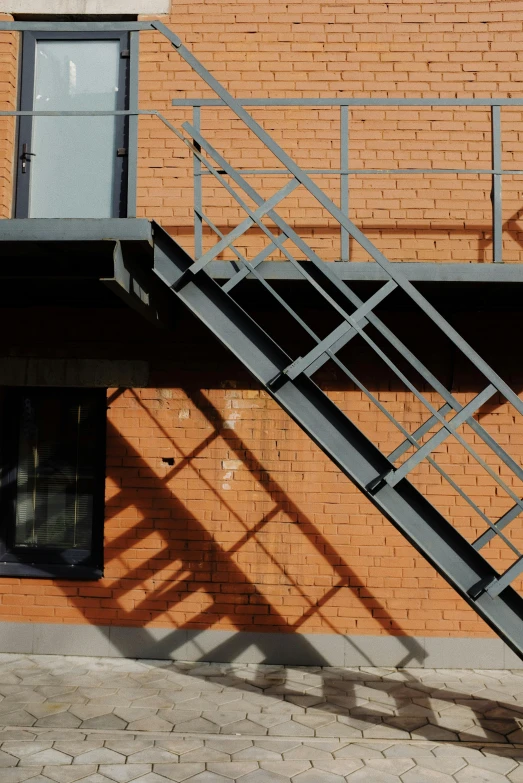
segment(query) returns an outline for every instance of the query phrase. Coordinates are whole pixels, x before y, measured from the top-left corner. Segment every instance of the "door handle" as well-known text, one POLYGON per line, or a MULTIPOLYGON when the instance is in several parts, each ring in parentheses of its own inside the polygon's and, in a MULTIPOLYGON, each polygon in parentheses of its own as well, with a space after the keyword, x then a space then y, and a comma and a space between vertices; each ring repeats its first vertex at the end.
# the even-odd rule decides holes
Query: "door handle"
POLYGON ((29 152, 27 143, 22 144, 22 152, 21 156, 22 164, 22 172, 23 174, 27 173, 27 162, 30 162, 31 157, 35 156, 35 153, 29 152))

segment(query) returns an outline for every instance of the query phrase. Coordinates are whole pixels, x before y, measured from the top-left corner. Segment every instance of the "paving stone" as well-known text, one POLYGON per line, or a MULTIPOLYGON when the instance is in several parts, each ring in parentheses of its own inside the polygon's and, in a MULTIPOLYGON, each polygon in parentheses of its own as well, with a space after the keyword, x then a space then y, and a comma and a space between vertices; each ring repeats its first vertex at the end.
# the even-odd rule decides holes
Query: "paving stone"
POLYGON ((366 766, 348 775, 346 779, 349 783, 401 783, 400 778, 396 775, 395 775, 373 769, 371 770, 366 766))
POLYGON ((383 755, 388 758, 401 757, 413 758, 414 759, 420 758, 424 759, 425 757, 434 758, 431 748, 434 748, 433 744, 401 742, 402 743, 394 743, 382 751, 383 755))
MULTIPOLYGON (((162 776, 155 772, 149 772, 144 775, 137 778, 132 783, 166 783, 166 777, 162 776)), ((110 781, 110 783, 113 783, 113 781, 110 781)), ((110 780, 108 777, 107 780, 110 780)))
POLYGON ((378 748, 370 746, 363 746, 356 743, 347 745, 338 750, 333 751, 332 754, 336 759, 351 758, 359 758, 363 759, 376 758, 383 758, 383 753, 378 748))
POLYGON ((230 783, 230 778, 225 777, 209 771, 204 771, 197 774, 189 780, 193 783, 230 783))
POLYGON ((418 763, 419 766, 425 769, 429 769, 449 775, 452 775, 460 769, 467 765, 466 758, 455 756, 441 757, 427 756, 425 757, 420 757, 418 763))
POLYGON ((96 773, 97 768, 96 765, 80 765, 74 766, 60 766, 44 767, 43 773, 57 783, 76 783, 76 781, 82 780, 87 776, 96 773))
POLYGON ((38 775, 32 777, 28 779, 30 783, 54 783, 51 778, 47 777, 42 774, 36 774, 38 775))
POLYGON ((79 727, 81 722, 80 719, 68 712, 61 712, 59 713, 50 715, 39 719, 35 725, 39 727, 67 727, 74 728, 79 727))
POLYGON ((294 760, 290 761, 284 761, 272 762, 268 761, 260 762, 260 768, 269 772, 273 772, 273 773, 291 778, 296 775, 306 770, 311 768, 312 765, 310 761, 304 760, 294 760))
POLYGON ((469 765, 460 770, 454 775, 454 779, 460 783, 486 783, 502 783, 507 780, 506 776, 497 772, 477 766, 469 765))
POLYGON ((64 765, 70 765, 72 762, 72 756, 55 749, 51 748, 36 753, 32 755, 24 756, 20 761, 20 766, 42 766, 47 765, 51 766, 64 765))
MULTIPOLYGON (((264 736, 268 734, 268 729, 258 723, 246 719, 232 723, 227 725, 227 734, 236 734, 259 735, 264 736)), ((174 730, 178 731, 178 725, 174 730)))
MULTIPOLYGON (((226 726, 245 719, 247 714, 246 712, 227 712, 215 710, 213 711, 206 711, 202 713, 201 717, 221 727, 226 726)), ((183 718, 179 716, 179 711, 174 711, 178 718, 172 722, 178 725, 183 720, 190 720, 200 716, 199 715, 187 713, 187 717, 183 718)))
POLYGON ((111 713, 84 720, 81 724, 81 728, 86 729, 98 729, 121 730, 126 729, 127 723, 123 719, 111 713))
POLYGON ((507 775, 507 780, 511 781, 511 783, 523 783, 523 765, 520 764, 512 771, 507 775))
POLYGON ((23 742, 34 741, 37 735, 36 733, 21 729, 4 729, 6 728, 0 730, 0 742, 8 741, 12 740, 18 742, 23 742))
POLYGON ((231 755, 240 751, 253 745, 253 740, 235 739, 216 737, 218 738, 207 739, 205 742, 205 747, 224 752, 231 755))
POLYGON ((313 767, 316 769, 340 775, 345 776, 356 770, 362 768, 364 765, 364 761, 357 759, 334 759, 330 760, 313 760, 313 767))
MULTIPOLYGON (((191 751, 184 755, 183 760, 185 762, 226 762, 231 761, 231 757, 228 753, 208 747, 204 747, 191 751)), ((235 760, 239 760, 237 757, 235 760)))
POLYGON ((304 772, 298 774, 294 779, 295 783, 345 783, 345 777, 328 771, 311 768, 304 772))
POLYGON ((53 744, 54 749, 62 752, 74 757, 80 754, 103 746, 104 742, 103 736, 98 739, 92 739, 81 741, 68 740, 64 741, 56 740, 53 744))
POLYGON ((143 718, 129 723, 127 727, 128 730, 143 731, 171 731, 173 727, 171 723, 156 716, 149 718, 143 718))
POLYGON ((125 763, 125 756, 107 748, 97 748, 81 754, 75 757, 73 761, 74 764, 121 764, 125 763))
POLYGON ((371 759, 365 760, 365 765, 370 769, 375 769, 383 772, 387 772, 393 774, 402 775, 416 765, 416 762, 412 759, 395 757, 397 758, 379 759, 371 759))
POLYGON ((154 746, 154 740, 144 736, 128 737, 130 738, 118 736, 118 738, 106 740, 103 744, 108 748, 126 756, 154 746))
POLYGON ((112 710, 112 713, 126 722, 131 723, 138 720, 153 718, 157 714, 157 710, 135 708, 131 707, 128 708, 124 707, 117 707, 112 710))
POLYGON ((300 724, 293 720, 271 726, 268 730, 268 735, 273 736, 282 736, 311 737, 315 736, 315 730, 311 727, 300 724))
POLYGON ((349 724, 337 721, 318 727, 315 731, 315 735, 318 737, 337 737, 351 739, 361 739, 363 735, 363 731, 349 724))
POLYGON ((517 766, 517 762, 509 757, 497 755, 495 750, 493 754, 486 753, 484 758, 479 766, 486 769, 500 773, 505 775, 517 766))
POLYGON ((267 748, 252 746, 234 754, 232 758, 233 761, 244 760, 261 761, 282 761, 283 759, 282 754, 273 750, 267 748))
POLYGON ((140 750, 128 756, 127 761, 128 764, 143 763, 151 764, 156 763, 174 763, 178 761, 178 755, 171 752, 163 748, 157 747, 153 747, 144 750, 140 750))
POLYGON ((23 783, 31 777, 34 777, 35 773, 35 769, 23 768, 16 767, 18 768, 2 768, 2 783, 23 783))
POLYGON ((281 754, 292 749, 293 748, 298 747, 303 743, 298 739, 290 739, 269 738, 265 739, 254 739, 254 745, 259 748, 264 748, 281 754))
POLYGON ((331 752, 331 753, 344 747, 348 744, 345 738, 341 739, 331 738, 333 739, 325 738, 320 738, 316 739, 312 738, 308 738, 304 743, 310 747, 317 748, 331 752))
POLYGON ((2 724, 9 726, 15 726, 32 727, 36 722, 36 718, 24 710, 16 710, 3 715, 2 716, 2 724))
POLYGON ((3 751, 0 751, 0 768, 17 766, 19 759, 13 755, 7 753, 3 751))
POLYGON ((457 734, 443 727, 430 724, 428 724, 413 731, 412 734, 413 738, 420 738, 431 740, 444 742, 447 741, 456 741, 458 738, 457 734))
MULTIPOLYGON (((289 779, 287 775, 283 775, 278 773, 273 770, 263 769, 259 769, 253 772, 248 773, 240 779, 242 783, 289 783, 289 779)), ((209 783, 213 783, 211 780, 209 783)))
POLYGON ((319 760, 323 759, 328 760, 332 760, 332 754, 327 750, 312 747, 305 744, 303 744, 283 753, 284 760, 302 759, 313 760, 319 760))
POLYGON ((396 739, 409 739, 410 735, 409 732, 382 724, 381 725, 377 725, 363 731, 363 736, 366 738, 385 738, 393 740, 396 739))
POLYGON ((293 718, 293 722, 299 723, 314 729, 335 722, 335 717, 328 714, 307 714, 305 715, 298 715, 293 718))
POLYGON ((207 764, 207 770, 212 773, 228 778, 233 779, 239 778, 244 775, 259 768, 257 762, 251 762, 245 761, 243 762, 230 762, 226 763, 220 762, 212 762, 207 764))
POLYGON ((425 767, 423 767, 423 761, 419 765, 411 769, 401 776, 403 783, 455 783, 455 778, 443 772, 425 767))
POLYGON ((191 778, 195 775, 205 770, 205 763, 188 763, 182 762, 178 764, 163 764, 154 766, 154 771, 165 779, 174 781, 177 783, 191 778))
POLYGON ((45 742, 23 742, 7 741, 2 744, 2 751, 19 758, 22 758, 27 755, 31 755, 37 752, 51 748, 53 744, 52 740, 45 742))
POLYGON ((283 723, 287 723, 289 720, 288 714, 283 715, 279 715, 276 713, 248 713, 248 719, 261 726, 268 729, 283 723))
POLYGON ((129 763, 127 764, 105 765, 100 765, 99 772, 117 783, 128 783, 135 780, 137 778, 146 774, 152 770, 152 764, 139 764, 129 763))

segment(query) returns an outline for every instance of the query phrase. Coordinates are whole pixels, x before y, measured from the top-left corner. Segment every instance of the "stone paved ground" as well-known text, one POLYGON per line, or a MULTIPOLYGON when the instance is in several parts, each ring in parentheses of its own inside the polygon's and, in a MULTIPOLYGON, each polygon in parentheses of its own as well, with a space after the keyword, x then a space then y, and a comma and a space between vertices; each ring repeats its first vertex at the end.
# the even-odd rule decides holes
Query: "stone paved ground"
POLYGON ((195 783, 340 783, 347 780, 351 783, 473 783, 507 781, 523 783, 523 671, 289 667, 192 663, 75 657, 10 655, 0 655, 0 783, 160 783, 188 781, 195 783))

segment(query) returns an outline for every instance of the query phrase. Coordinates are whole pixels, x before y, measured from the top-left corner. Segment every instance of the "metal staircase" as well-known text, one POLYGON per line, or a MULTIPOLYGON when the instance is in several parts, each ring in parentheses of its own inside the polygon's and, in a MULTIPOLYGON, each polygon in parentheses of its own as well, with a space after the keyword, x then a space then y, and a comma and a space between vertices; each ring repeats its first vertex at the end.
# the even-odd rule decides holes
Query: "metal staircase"
POLYGON ((375 505, 518 655, 523 656, 523 599, 511 585, 523 570, 523 557, 506 528, 523 512, 522 490, 515 485, 523 481, 523 469, 477 420, 478 411, 493 397, 505 399, 519 414, 523 414, 523 403, 518 396, 399 270, 397 264, 392 264, 224 88, 203 67, 169 30, 161 29, 181 55, 258 139, 263 142, 289 173, 291 179, 270 198, 263 198, 233 166, 189 122, 182 125, 185 134, 171 126, 176 135, 190 148, 200 166, 205 167, 245 211, 246 218, 225 236, 211 226, 221 239, 193 261, 162 228, 154 224, 154 272, 186 307, 238 358, 264 388, 357 487, 375 505), (300 186, 306 189, 383 270, 388 280, 364 301, 314 251, 275 210, 278 204, 300 186), (482 379, 481 390, 465 403, 460 401, 375 311, 396 291, 408 300, 410 309, 426 317, 482 379), (340 358, 345 346, 356 337, 426 410, 425 422, 410 433, 340 358), (387 455, 368 439, 315 382, 312 376, 329 361, 401 434, 401 443, 387 455), (335 326, 324 336, 256 269, 275 248, 281 252, 334 317, 335 326), (232 298, 235 288, 247 275, 254 276, 276 305, 301 328, 307 348, 292 357, 261 327, 255 308, 249 313, 232 298), (469 540, 428 501, 408 478, 425 461, 469 509, 485 530, 469 540), (484 471, 495 492, 504 496, 504 512, 492 520, 481 505, 436 458, 435 450, 450 438, 461 447, 467 465, 474 463, 484 471), (267 237, 268 246, 252 260, 242 256, 233 243, 254 225, 267 237), (221 287, 209 275, 209 264, 227 248, 233 248, 237 273, 221 287), (506 547, 511 559, 497 559, 506 565, 498 572, 485 556, 492 543, 506 547), (290 240, 308 262, 296 258, 285 243, 290 240))

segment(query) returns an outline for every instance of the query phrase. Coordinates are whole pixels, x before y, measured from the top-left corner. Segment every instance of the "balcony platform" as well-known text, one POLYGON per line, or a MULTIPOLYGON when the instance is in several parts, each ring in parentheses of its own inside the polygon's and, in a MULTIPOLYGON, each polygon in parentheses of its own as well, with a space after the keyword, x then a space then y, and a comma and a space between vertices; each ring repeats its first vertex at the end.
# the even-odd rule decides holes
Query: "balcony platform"
MULTIPOLYGON (((0 297, 0 304, 17 304, 21 298, 25 306, 35 304, 45 289, 52 304, 60 304, 64 297, 70 305, 90 302, 111 306, 113 297, 94 285, 100 281, 122 281, 122 262, 116 257, 115 250, 119 244, 125 252, 126 262, 131 258, 136 271, 140 268, 147 279, 151 277, 155 223, 147 219, 24 219, 0 220, 0 275, 4 290, 0 297)), ((523 293, 523 264, 412 262, 393 262, 430 300, 456 309, 520 309, 523 293)), ((332 262, 332 269, 340 279, 353 287, 363 297, 372 294, 388 277, 376 262, 332 262)), ((256 270, 279 291, 291 297, 302 296, 303 275, 289 262, 264 261, 256 270)), ((206 266, 209 273, 219 284, 229 280, 239 269, 238 263, 227 261, 212 261, 206 266)), ((263 297, 254 275, 249 274, 237 289, 239 299, 256 295, 263 307, 263 297)), ((390 301, 401 310, 404 304, 399 296, 390 301)), ((300 261, 304 268, 313 272, 314 268, 310 261, 300 261)))

